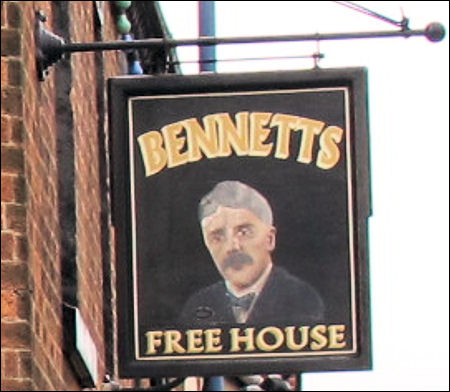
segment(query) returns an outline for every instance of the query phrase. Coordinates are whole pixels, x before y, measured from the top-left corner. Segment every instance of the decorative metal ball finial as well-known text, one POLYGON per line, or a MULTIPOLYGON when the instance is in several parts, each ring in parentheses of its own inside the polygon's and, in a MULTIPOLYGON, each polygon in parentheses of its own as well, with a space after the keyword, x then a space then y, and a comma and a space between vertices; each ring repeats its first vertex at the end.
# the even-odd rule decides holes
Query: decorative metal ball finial
POLYGON ((438 42, 442 40, 445 36, 446 31, 443 25, 439 23, 435 22, 433 22, 428 25, 425 30, 427 39, 432 42, 438 42))

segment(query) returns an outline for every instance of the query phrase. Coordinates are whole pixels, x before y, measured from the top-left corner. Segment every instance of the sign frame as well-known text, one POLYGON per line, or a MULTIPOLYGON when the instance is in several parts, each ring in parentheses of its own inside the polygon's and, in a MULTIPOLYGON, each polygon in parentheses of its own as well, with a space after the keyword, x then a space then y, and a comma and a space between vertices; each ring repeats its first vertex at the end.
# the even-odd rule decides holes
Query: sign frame
POLYGON ((115 237, 117 284, 117 318, 119 373, 121 378, 160 376, 224 375, 281 373, 286 374, 315 371, 371 369, 370 308, 368 250, 368 218, 371 213, 368 114, 367 70, 363 68, 347 68, 343 69, 316 69, 312 70, 234 74, 170 75, 113 78, 109 80, 109 106, 111 157, 112 212, 115 237), (133 218, 136 213, 135 194, 132 189, 135 181, 130 174, 134 165, 130 143, 130 129, 133 125, 130 118, 130 101, 139 97, 150 96, 154 97, 199 95, 203 96, 252 94, 273 91, 281 93, 294 90, 315 90, 319 89, 344 89, 347 93, 349 108, 347 115, 351 132, 346 140, 349 153, 352 157, 348 170, 351 176, 351 183, 352 227, 350 235, 353 239, 352 293, 354 301, 353 336, 353 350, 344 354, 295 356, 259 355, 244 357, 225 355, 218 358, 204 356, 148 360, 139 357, 136 339, 137 320, 136 315, 136 278, 133 274, 130 261, 136 256, 132 237, 136 230, 133 218))

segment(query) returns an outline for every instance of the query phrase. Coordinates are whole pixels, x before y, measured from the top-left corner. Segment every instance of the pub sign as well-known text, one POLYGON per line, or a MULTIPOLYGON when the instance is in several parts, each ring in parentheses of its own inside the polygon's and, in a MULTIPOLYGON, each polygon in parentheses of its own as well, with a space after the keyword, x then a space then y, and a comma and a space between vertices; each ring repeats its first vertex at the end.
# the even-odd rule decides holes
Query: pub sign
POLYGON ((370 212, 370 196, 366 69, 347 69, 239 74, 170 75, 113 78, 109 84, 113 210, 117 263, 117 310, 120 377, 131 377, 285 373, 370 368, 370 325, 368 286, 367 223, 370 212))

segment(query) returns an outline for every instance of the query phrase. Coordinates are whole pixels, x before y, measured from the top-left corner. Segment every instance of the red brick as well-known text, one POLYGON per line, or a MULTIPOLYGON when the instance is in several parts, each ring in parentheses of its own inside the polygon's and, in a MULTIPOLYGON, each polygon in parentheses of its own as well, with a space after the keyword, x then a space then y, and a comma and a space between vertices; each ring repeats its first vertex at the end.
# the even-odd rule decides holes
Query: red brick
POLYGON ((10 202, 14 201, 14 178, 11 176, 3 175, 2 173, 1 178, 1 201, 4 202, 10 202))
POLYGON ((36 390, 45 391, 49 391, 53 389, 50 385, 47 378, 46 378, 41 369, 40 366, 42 366, 41 362, 39 362, 39 366, 35 366, 33 374, 33 380, 37 387, 36 390))
POLYGON ((27 378, 31 377, 32 373, 32 361, 31 352, 29 351, 22 351, 18 352, 20 358, 19 361, 19 377, 23 378, 27 378))
POLYGON ((1 167, 3 171, 8 171, 14 173, 19 173, 23 172, 24 168, 24 161, 23 150, 17 148, 7 147, 1 146, 1 167))
MULTIPOLYGON (((5 1, 1 1, 1 25, 2 27, 6 25, 6 9, 7 11, 6 3, 5 1)), ((3 388, 2 389, 3 391, 3 388)))
POLYGON ((14 256, 16 260, 25 261, 29 260, 28 259, 28 241, 26 237, 18 236, 16 236, 14 240, 14 256))
POLYGON ((16 86, 18 87, 22 85, 23 76, 22 63, 21 61, 17 60, 10 60, 8 64, 8 85, 12 86, 16 86))
POLYGON ((1 102, 2 100, 1 110, 2 114, 8 114, 12 115, 21 116, 23 111, 22 104, 22 92, 20 88, 14 87, 7 87, 1 90, 1 102))
POLYGON ((22 19, 22 11, 21 7, 18 2, 14 2, 10 1, 8 3, 7 16, 8 26, 14 28, 20 28, 22 25, 23 20, 22 19))
MULTIPOLYGON (((4 261, 10 261, 13 259, 14 249, 14 238, 12 234, 8 233, 1 233, 1 260, 4 261)), ((2 194, 3 196, 3 192, 2 190, 2 194)))
POLYGON ((1 203, 1 230, 7 229, 6 228, 6 204, 1 203))
POLYGON ((24 125, 22 119, 18 118, 13 118, 11 122, 11 140, 13 143, 20 144, 24 139, 24 125))
MULTIPOLYGON (((1 142, 4 143, 8 143, 11 139, 11 130, 9 118, 6 116, 2 115, 1 118, 1 142)), ((3 83, 3 59, 2 61, 2 85, 3 83)))
POLYGON ((6 210, 7 229, 13 230, 20 233, 26 233, 26 211, 25 207, 18 205, 7 205, 6 210))
POLYGON ((17 352, 15 351, 7 351, 2 353, 3 358, 4 362, 4 369, 2 369, 2 378, 17 378, 19 375, 19 357, 17 352))
POLYGON ((32 383, 30 379, 3 379, 2 377, 1 384, 1 390, 4 391, 8 390, 11 391, 28 391, 33 390, 32 385, 32 383))
POLYGON ((25 203, 26 201, 27 190, 26 185, 25 179, 24 177, 19 175, 20 176, 16 177, 14 190, 15 192, 15 202, 18 203, 25 203))
POLYGON ((9 175, 1 174, 1 201, 9 203, 14 202, 23 202, 25 197, 25 187, 23 178, 20 178, 16 175, 9 175))
POLYGON ((20 290, 2 290, 1 295, 1 318, 18 319, 25 320, 29 319, 30 313, 30 295, 28 291, 20 290))
POLYGON ((2 195, 2 202, 24 203, 26 199, 26 187, 25 180, 22 176, 12 175, 14 176, 2 176, 2 185, 1 189, 2 195), (5 188, 3 184, 4 177, 5 177, 5 188), (4 200, 3 192, 5 189, 5 198, 4 200))
POLYGON ((28 269, 26 264, 22 263, 14 262, 8 263, 1 263, 1 277, 2 275, 1 284, 1 290, 13 290, 28 289, 28 269))
POLYGON ((1 28, 1 56, 20 56, 22 51, 21 48, 21 36, 18 30, 11 29, 7 29, 1 28))
POLYGON ((31 333, 29 323, 21 321, 15 322, 5 322, 1 321, 1 346, 9 348, 29 348, 31 340, 31 333))
MULTIPOLYGON (((7 59, 2 58, 1 61, 1 86, 6 86, 8 83, 8 63, 7 59)), ((3 18, 3 15, 2 16, 3 18)), ((3 128, 3 125, 2 126, 3 128)))

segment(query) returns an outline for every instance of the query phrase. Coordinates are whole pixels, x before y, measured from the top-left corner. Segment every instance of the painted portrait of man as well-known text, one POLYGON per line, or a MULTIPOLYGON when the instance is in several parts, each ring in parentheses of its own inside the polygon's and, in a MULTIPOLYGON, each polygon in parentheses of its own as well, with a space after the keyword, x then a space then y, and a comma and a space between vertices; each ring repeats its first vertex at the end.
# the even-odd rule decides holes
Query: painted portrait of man
POLYGON ((213 189, 202 198, 199 204, 198 216, 204 243, 222 279, 215 283, 193 294, 186 303, 181 315, 182 322, 197 324, 236 323, 242 324, 293 323, 300 325, 311 325, 323 320, 325 307, 322 298, 313 286, 279 266, 273 256, 276 245, 277 230, 274 225, 272 208, 266 198, 255 189, 239 181, 221 181, 213 189))

